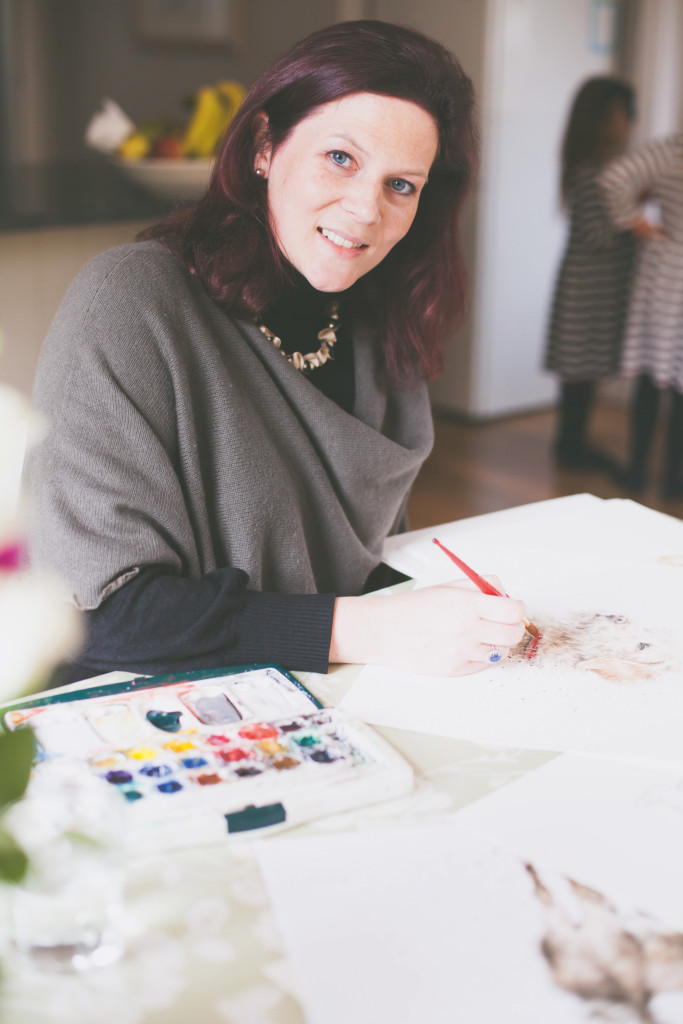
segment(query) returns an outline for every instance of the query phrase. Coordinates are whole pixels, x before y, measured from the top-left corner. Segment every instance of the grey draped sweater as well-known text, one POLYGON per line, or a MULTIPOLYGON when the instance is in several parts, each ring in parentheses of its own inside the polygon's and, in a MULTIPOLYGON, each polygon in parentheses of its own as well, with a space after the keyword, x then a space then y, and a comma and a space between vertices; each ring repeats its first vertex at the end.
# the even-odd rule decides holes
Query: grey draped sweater
POLYGON ((372 331, 359 325, 354 328, 355 406, 351 416, 313 386, 303 373, 294 369, 252 323, 231 318, 210 297, 178 258, 153 241, 119 247, 95 258, 78 275, 60 307, 41 353, 34 395, 35 404, 48 420, 48 434, 28 460, 26 477, 33 500, 32 559, 62 575, 80 608, 93 609, 146 566, 161 566, 178 575, 194 579, 229 565, 248 573, 249 589, 284 594, 357 594, 380 559, 383 539, 401 526, 409 489, 432 444, 432 420, 425 386, 404 392, 388 387, 372 331))

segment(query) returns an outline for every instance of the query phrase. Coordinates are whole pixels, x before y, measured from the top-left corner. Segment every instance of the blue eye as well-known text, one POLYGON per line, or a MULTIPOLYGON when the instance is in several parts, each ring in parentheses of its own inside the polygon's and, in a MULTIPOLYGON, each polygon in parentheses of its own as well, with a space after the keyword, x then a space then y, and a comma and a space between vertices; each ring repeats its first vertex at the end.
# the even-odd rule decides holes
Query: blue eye
POLYGON ((340 166, 344 166, 350 159, 349 155, 343 151, 339 151, 335 150, 330 152, 329 155, 331 160, 340 166))
POLYGON ((414 185, 404 179, 398 178, 390 179, 390 186, 392 190, 401 195, 409 195, 415 193, 416 190, 414 185))

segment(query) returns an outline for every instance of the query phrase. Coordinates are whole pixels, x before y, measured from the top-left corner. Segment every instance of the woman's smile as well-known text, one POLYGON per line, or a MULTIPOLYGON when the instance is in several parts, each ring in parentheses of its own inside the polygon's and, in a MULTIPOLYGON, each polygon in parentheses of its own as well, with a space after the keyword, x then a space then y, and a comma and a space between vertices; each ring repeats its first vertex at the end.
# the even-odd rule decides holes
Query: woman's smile
POLYGON ((368 247, 365 243, 347 238, 329 229, 320 227, 318 230, 323 236, 336 246, 348 250, 353 250, 357 251, 368 247))
POLYGON ((256 165, 267 177, 269 210, 275 235, 286 258, 319 291, 341 292, 381 262, 394 245, 406 235, 416 214, 421 191, 427 181, 438 146, 438 131, 432 116, 412 102, 370 93, 355 93, 316 108, 310 116, 299 122, 281 145, 273 152, 268 146, 257 156, 256 165))

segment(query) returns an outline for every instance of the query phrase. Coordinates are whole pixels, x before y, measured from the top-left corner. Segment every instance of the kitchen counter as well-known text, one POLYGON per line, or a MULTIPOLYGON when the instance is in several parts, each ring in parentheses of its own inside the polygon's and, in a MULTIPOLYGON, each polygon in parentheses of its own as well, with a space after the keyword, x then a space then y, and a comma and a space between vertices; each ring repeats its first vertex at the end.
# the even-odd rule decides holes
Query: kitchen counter
POLYGON ((144 220, 152 220, 167 213, 174 205, 171 201, 157 197, 128 181, 118 170, 103 159, 85 159, 79 162, 35 164, 0 164, 0 232, 14 232, 50 227, 60 227, 144 220))

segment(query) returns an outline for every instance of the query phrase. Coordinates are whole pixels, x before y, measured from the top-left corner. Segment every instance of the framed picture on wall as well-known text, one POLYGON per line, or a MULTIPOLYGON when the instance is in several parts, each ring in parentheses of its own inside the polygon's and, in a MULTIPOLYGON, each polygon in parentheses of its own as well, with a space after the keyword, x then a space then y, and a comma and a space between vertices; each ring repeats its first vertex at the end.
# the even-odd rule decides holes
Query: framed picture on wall
POLYGON ((177 48, 206 47, 243 51, 246 46, 246 0, 135 0, 135 29, 137 37, 145 43, 177 48))

